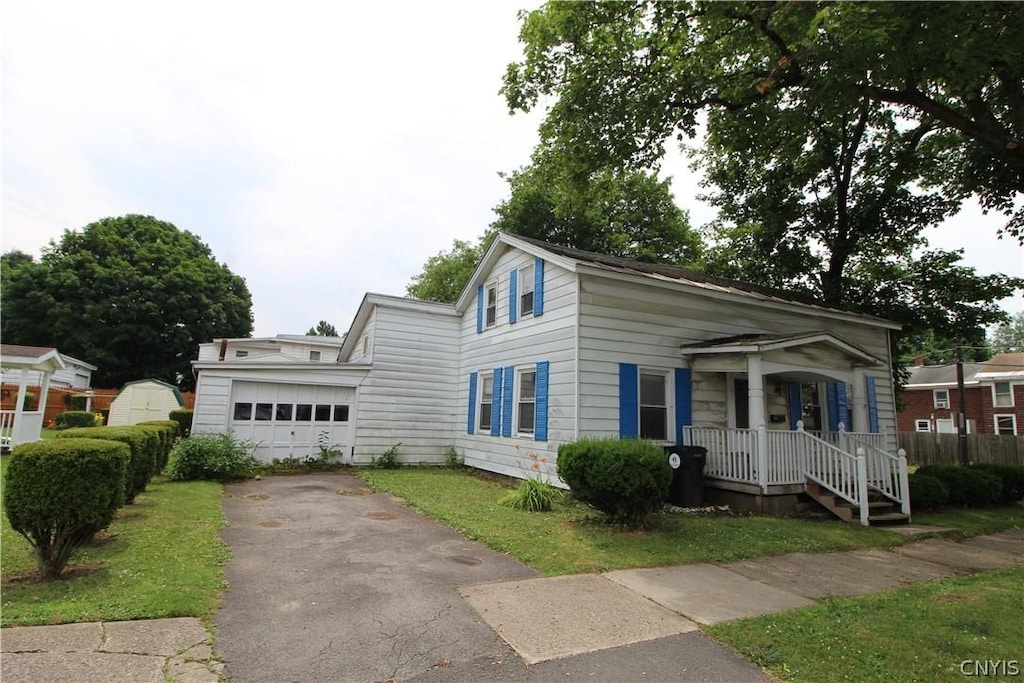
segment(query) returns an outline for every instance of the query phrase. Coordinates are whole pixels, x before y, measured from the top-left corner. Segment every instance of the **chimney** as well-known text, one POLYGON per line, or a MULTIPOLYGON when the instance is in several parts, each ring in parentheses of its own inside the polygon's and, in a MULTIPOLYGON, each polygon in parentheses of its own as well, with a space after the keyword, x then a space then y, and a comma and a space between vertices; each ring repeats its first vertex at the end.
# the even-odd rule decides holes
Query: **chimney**
POLYGON ((914 359, 914 367, 923 367, 925 364, 925 358, 923 354, 917 354, 914 359))
POLYGON ((225 337, 221 341, 219 353, 219 361, 224 361, 225 359, 227 349, 228 341, 225 337))

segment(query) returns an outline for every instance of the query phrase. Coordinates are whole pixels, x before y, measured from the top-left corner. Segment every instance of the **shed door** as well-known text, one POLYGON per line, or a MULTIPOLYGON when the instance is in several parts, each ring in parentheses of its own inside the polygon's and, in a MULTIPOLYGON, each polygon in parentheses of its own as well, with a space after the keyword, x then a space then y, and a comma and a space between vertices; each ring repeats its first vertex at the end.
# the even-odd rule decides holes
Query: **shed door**
POLYGON ((348 459, 351 449, 353 431, 351 417, 354 413, 355 389, 351 387, 342 387, 243 381, 235 381, 233 385, 229 424, 236 437, 256 444, 256 458, 268 462, 275 458, 295 457, 301 459, 318 454, 320 445, 338 450, 348 459))

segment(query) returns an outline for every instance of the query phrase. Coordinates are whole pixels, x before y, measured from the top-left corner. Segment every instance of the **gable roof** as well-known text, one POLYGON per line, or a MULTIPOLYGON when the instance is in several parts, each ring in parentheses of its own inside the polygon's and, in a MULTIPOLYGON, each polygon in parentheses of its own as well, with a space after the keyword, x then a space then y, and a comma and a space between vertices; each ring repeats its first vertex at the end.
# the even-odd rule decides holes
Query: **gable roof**
POLYGON ((367 292, 364 296, 350 326, 349 330, 345 333, 344 343, 340 347, 338 358, 346 358, 351 354, 356 344, 360 341, 357 332, 364 327, 376 306, 384 306, 409 310, 414 310, 444 315, 458 316, 458 312, 453 304, 435 302, 407 297, 401 297, 367 292))
POLYGON ((476 289, 484 280, 502 253, 512 247, 551 262, 571 272, 644 282, 719 298, 737 299, 767 307, 800 307, 824 316, 856 320, 860 322, 889 329, 900 329, 900 324, 873 316, 827 307, 795 294, 738 281, 704 274, 676 266, 641 261, 605 255, 553 244, 532 238, 500 232, 478 266, 456 304, 456 308, 460 313, 465 311, 474 299, 476 289))
POLYGON ((64 369, 66 365, 61 355, 56 349, 49 347, 40 347, 5 344, 0 344, 0 364, 5 370, 26 369, 34 371, 44 371, 51 372, 58 369, 64 369))
POLYGON ((822 344, 830 346, 855 360, 859 366, 884 366, 885 362, 854 345, 829 332, 823 331, 814 332, 786 335, 756 334, 740 335, 715 339, 681 346, 681 350, 684 355, 717 354, 726 353, 759 353, 792 348, 812 344, 822 344))
POLYGON ((179 388, 169 383, 156 379, 148 378, 150 379, 143 379, 126 382, 118 391, 115 398, 120 397, 129 387, 146 384, 154 384, 171 391, 179 405, 184 406, 185 404, 184 398, 179 388))

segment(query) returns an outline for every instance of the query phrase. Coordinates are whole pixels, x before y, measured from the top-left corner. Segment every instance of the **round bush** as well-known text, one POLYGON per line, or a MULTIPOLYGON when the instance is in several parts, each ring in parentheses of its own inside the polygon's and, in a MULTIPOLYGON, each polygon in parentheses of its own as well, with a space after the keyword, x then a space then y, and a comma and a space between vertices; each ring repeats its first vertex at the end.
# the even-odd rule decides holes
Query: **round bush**
POLYGON ((576 498, 602 512, 610 521, 634 527, 643 526, 649 514, 661 508, 668 495, 672 473, 663 449, 650 443, 636 440, 605 440, 585 439, 577 442, 560 446, 558 452, 557 470, 559 476, 569 487, 576 498))
POLYGON ((89 438, 119 441, 128 444, 131 453, 125 491, 125 503, 129 504, 141 493, 145 490, 151 478, 156 471, 159 459, 159 439, 154 433, 128 426, 122 427, 108 427, 74 428, 57 434, 57 438, 89 438))
POLYGON ((934 510, 946 504, 949 497, 949 492, 945 484, 939 479, 931 475, 916 473, 909 477, 910 498, 911 504, 915 509, 926 510, 934 510))
POLYGON ((1024 466, 1018 465, 984 464, 971 465, 973 469, 993 474, 1001 479, 1002 487, 999 503, 1011 505, 1024 499, 1024 466))
POLYGON ((170 477, 175 480, 194 480, 209 479, 220 480, 250 477, 258 464, 251 454, 251 447, 230 434, 198 434, 179 440, 172 453, 170 468, 170 477))
POLYGON ((43 580, 50 580, 58 577, 75 549, 109 524, 124 501, 125 482, 130 453, 129 447, 124 443, 94 439, 73 439, 69 438, 35 442, 19 445, 14 449, 5 478, 3 503, 10 525, 32 544, 43 580))
POLYGON ((135 427, 141 429, 146 429, 156 434, 159 439, 160 447, 156 473, 162 472, 168 464, 170 453, 173 448, 178 431, 178 423, 170 420, 159 420, 157 421, 149 421, 136 424, 135 427))
POLYGON ((65 411, 54 416, 54 427, 60 430, 83 427, 93 427, 96 423, 96 417, 94 413, 87 411, 65 411))
POLYGON ((176 409, 169 412, 169 419, 178 423, 178 434, 182 437, 186 437, 190 435, 192 426, 193 416, 193 410, 189 409, 176 409))

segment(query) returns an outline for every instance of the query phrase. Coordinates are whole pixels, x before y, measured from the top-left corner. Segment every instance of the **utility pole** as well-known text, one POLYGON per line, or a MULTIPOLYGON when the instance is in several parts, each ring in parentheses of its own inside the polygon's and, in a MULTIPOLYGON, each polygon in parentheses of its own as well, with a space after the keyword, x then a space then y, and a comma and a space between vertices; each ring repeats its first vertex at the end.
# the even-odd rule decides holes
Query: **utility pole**
POLYGON ((958 339, 955 349, 956 370, 958 397, 958 417, 957 421, 958 449, 959 460, 960 464, 966 466, 969 462, 967 444, 967 428, 965 408, 966 398, 964 381, 963 358, 961 341, 958 339))

